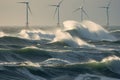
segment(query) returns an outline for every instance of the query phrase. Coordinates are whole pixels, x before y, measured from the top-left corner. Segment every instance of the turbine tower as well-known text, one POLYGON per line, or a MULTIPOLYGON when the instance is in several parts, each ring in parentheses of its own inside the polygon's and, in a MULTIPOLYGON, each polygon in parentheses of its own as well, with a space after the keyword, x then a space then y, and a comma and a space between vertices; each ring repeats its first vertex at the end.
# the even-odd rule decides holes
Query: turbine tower
POLYGON ((84 8, 84 4, 83 4, 85 0, 83 0, 83 2, 81 6, 72 12, 80 11, 81 13, 81 21, 83 21, 83 17, 84 13, 89 19, 89 17, 87 13, 84 8))
POLYGON ((64 1, 62 0, 57 4, 55 5, 49 5, 55 7, 56 7, 54 15, 55 17, 56 13, 58 13, 57 16, 57 26, 61 27, 60 26, 60 9, 61 3, 64 1))
POLYGON ((29 5, 29 2, 17 2, 19 3, 27 5, 26 6, 26 26, 28 29, 29 25, 29 11, 32 15, 32 12, 29 5))
POLYGON ((106 9, 107 22, 107 26, 109 26, 109 10, 112 0, 110 0, 110 1, 107 6, 101 7, 99 8, 103 8, 106 9))

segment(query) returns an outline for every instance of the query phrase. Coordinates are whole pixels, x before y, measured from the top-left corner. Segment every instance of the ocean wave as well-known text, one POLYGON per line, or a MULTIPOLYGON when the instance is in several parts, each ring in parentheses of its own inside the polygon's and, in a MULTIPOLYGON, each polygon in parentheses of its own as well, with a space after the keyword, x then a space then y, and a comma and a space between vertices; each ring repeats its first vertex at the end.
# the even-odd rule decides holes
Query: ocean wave
POLYGON ((65 30, 66 31, 68 31, 71 35, 81 37, 79 38, 84 38, 89 40, 98 41, 105 40, 110 41, 113 40, 111 41, 116 41, 117 40, 114 36, 110 35, 108 31, 106 30, 101 26, 91 21, 84 21, 81 23, 74 21, 66 21, 62 24, 64 24, 65 30), (72 30, 71 28, 72 26, 72 30))
POLYGON ((72 47, 96 47, 93 45, 91 45, 86 42, 83 40, 77 37, 73 37, 73 36, 66 32, 64 32, 60 30, 59 29, 56 33, 55 37, 51 43, 52 43, 56 42, 54 43, 59 42, 63 42, 68 45, 72 47))
POLYGON ((50 58, 46 60, 41 63, 41 65, 48 66, 56 66, 61 65, 70 64, 70 62, 69 61, 56 58, 50 58))
POLYGON ((8 44, 6 45, 13 44, 11 45, 15 44, 19 44, 23 45, 26 44, 30 44, 30 41, 25 39, 22 39, 17 37, 7 36, 3 36, 5 37, 1 37, 0 40, 0 44, 3 45, 8 44))
POLYGON ((6 62, 7 61, 11 62, 20 61, 18 62, 23 61, 30 61, 28 60, 35 62, 35 61, 39 62, 45 60, 52 57, 51 56, 49 53, 49 52, 36 49, 27 48, 27 49, 13 50, 0 50, 0 61, 2 62, 6 62))
POLYGON ((120 33, 120 30, 112 30, 114 31, 110 31, 110 33, 120 33))
POLYGON ((20 31, 22 32, 18 33, 18 37, 27 39, 32 40, 37 40, 44 39, 51 40, 55 37, 53 33, 52 32, 50 33, 49 31, 49 33, 39 29, 37 30, 22 30, 20 31))
POLYGON ((119 51, 118 50, 110 48, 100 48, 100 49, 84 47, 78 48, 66 47, 64 44, 64 48, 62 44, 62 46, 56 46, 56 43, 54 47, 54 44, 49 44, 51 45, 38 45, 34 46, 33 44, 33 46, 29 45, 31 46, 26 46, 21 48, 7 49, 0 49, 0 57, 1 55, 0 61, 11 61, 18 60, 16 61, 27 60, 36 61, 40 61, 50 58, 57 58, 69 61, 70 62, 85 62, 91 60, 101 61, 103 59, 109 56, 113 56, 114 55, 120 57, 119 53, 118 55, 119 51))
POLYGON ((32 74, 28 69, 21 67, 17 68, 19 67, 6 67, 6 70, 1 70, 0 73, 0 79, 5 80, 22 80, 20 79, 25 80, 47 80, 45 78, 35 75, 32 74))
POLYGON ((80 75, 76 77, 75 80, 119 80, 119 79, 108 77, 96 75, 88 74, 83 74, 85 75, 81 74, 78 74, 80 75))
MULTIPOLYGON (((118 62, 120 62, 118 59, 117 61, 112 59, 107 61, 96 62, 96 61, 81 63, 71 63, 65 60, 55 58, 51 58, 46 60, 41 63, 37 62, 39 63, 34 63, 30 61, 24 62, 9 63, 9 62, 2 65, 3 66, 0 70, 0 75, 1 73, 4 76, 8 77, 9 76, 14 79, 14 73, 18 79, 19 76, 19 78, 29 80, 40 80, 38 79, 42 80, 46 79, 47 80, 52 79, 50 80, 59 79, 57 80, 62 79, 67 79, 71 78, 76 80, 78 79, 78 80, 84 77, 84 78, 88 78, 88 75, 86 74, 89 74, 89 78, 93 80, 93 78, 100 78, 101 80, 110 79, 112 80, 113 79, 117 80, 118 77, 118 80, 120 79, 120 74, 118 73, 119 67, 118 62), (9 74, 5 74, 6 71, 9 74), (48 65, 53 65, 51 66, 48 65), (23 75, 25 76, 22 76, 23 75)), ((1 75, 0 76, 0 78, 4 78, 1 75)))
POLYGON ((119 38, 120 34, 120 30, 113 30, 115 31, 110 31, 110 35, 111 34, 115 36, 120 40, 120 36, 119 38))
POLYGON ((85 73, 93 74, 97 74, 102 76, 103 75, 109 77, 118 78, 120 78, 119 75, 120 77, 120 74, 117 73, 112 71, 113 70, 109 69, 108 65, 109 67, 109 65, 105 63, 101 63, 100 61, 100 63, 96 62, 91 62, 93 63, 84 63, 72 64, 68 64, 61 66, 63 65, 53 66, 54 67, 48 66, 44 66, 43 69, 48 72, 51 71, 53 72, 51 73, 59 73, 59 75, 60 75, 64 74, 62 75, 67 74, 73 74, 74 72, 74 75, 81 74, 87 74, 85 73))

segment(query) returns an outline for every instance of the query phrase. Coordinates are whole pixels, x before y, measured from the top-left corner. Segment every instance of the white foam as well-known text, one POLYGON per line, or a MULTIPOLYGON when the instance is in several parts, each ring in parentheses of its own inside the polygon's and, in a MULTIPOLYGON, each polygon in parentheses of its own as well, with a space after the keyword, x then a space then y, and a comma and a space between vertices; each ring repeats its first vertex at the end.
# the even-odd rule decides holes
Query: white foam
POLYGON ((30 61, 26 61, 22 62, 4 62, 0 63, 0 66, 26 66, 37 67, 35 68, 40 67, 39 63, 34 63, 30 61))
POLYGON ((34 46, 28 46, 21 49, 30 49, 28 48, 33 49, 40 49, 38 47, 34 46))
POLYGON ((42 65, 49 66, 56 66, 61 65, 70 64, 70 62, 62 59, 55 58, 51 58, 42 62, 42 65))
POLYGON ((23 38, 32 40, 36 40, 45 39, 52 40, 54 38, 54 34, 50 33, 46 33, 45 31, 39 30, 21 30, 21 32, 17 35, 21 38, 23 38))
POLYGON ((110 33, 119 32, 120 32, 120 30, 112 30, 114 31, 110 31, 110 33))
POLYGON ((107 62, 115 60, 120 60, 120 58, 114 55, 112 56, 110 56, 105 58, 100 62, 107 62))
POLYGON ((120 58, 114 55, 115 56, 110 56, 102 60, 102 62, 104 62, 108 65, 106 65, 111 71, 115 73, 120 74, 120 68, 119 70, 120 66, 120 58))
POLYGON ((27 35, 27 31, 25 30, 23 30, 17 35, 21 38, 30 39, 28 33, 27 35))
POLYGON ((114 36, 110 35, 108 31, 106 30, 101 26, 91 21, 87 21, 87 20, 80 23, 76 21, 70 20, 66 21, 63 22, 64 26, 64 30, 66 31, 71 30, 75 30, 75 33, 71 33, 76 35, 74 36, 78 36, 78 37, 87 39, 91 40, 95 40, 99 41, 104 40, 113 41, 117 40, 114 36))
POLYGON ((33 63, 30 61, 27 61, 19 63, 19 66, 29 66, 36 67, 40 67, 39 63, 33 63))
POLYGON ((7 36, 4 32, 0 31, 0 37, 2 37, 7 36))
POLYGON ((93 45, 91 45, 81 39, 77 37, 72 37, 68 32, 64 32, 60 30, 57 30, 55 34, 55 37, 52 42, 57 42, 61 41, 67 44, 72 47, 81 47, 88 46, 86 47, 90 46, 88 47, 93 47, 93 45))

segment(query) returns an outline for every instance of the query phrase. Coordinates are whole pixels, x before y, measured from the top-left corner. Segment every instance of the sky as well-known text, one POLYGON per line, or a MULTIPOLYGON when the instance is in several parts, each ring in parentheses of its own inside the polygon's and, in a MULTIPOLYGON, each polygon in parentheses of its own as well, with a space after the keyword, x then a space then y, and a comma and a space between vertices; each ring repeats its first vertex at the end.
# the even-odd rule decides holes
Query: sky
MULTIPOLYGON (((32 12, 33 13, 29 15, 29 23, 31 26, 40 25, 56 25, 57 21, 57 15, 55 18, 54 15, 55 7, 52 7, 48 5, 56 4, 61 0, 26 0, 30 2, 30 5, 32 12)), ((16 2, 27 1, 25 0, 0 0, 0 26, 13 26, 15 25, 20 26, 24 26, 25 24, 26 19, 25 14, 25 5, 23 4, 19 4, 16 2)), ((85 4, 84 7, 89 16, 89 21, 90 20, 97 23, 101 25, 105 25, 106 23, 106 13, 105 9, 103 9, 98 7, 105 6, 109 3, 109 0, 85 0, 85 4)), ((79 11, 74 13, 72 12, 76 9, 79 8, 82 2, 82 0, 64 0, 62 4, 61 3, 60 12, 60 23, 62 24, 64 21, 69 20, 75 20, 80 22, 80 13, 79 11)), ((109 10, 110 18, 110 25, 120 25, 120 0, 112 0, 112 2, 109 10)), ((84 17, 84 19, 88 19, 87 17, 84 17)))

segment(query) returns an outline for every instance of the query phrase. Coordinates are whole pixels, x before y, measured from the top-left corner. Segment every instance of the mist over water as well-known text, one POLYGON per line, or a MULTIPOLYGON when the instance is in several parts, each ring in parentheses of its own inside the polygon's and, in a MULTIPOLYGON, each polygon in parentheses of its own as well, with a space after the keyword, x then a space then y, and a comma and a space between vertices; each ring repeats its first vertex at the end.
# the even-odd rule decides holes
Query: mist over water
POLYGON ((113 41, 117 40, 114 36, 110 35, 108 31, 106 30, 101 26, 91 21, 84 21, 80 23, 75 21, 66 21, 63 23, 65 26, 65 30, 68 31, 73 35, 78 36, 78 37, 83 38, 94 41, 103 41, 101 40, 113 41))
POLYGON ((120 80, 120 69, 119 71, 120 63, 120 47, 119 30, 115 29, 111 29, 107 30, 105 28, 98 24, 94 22, 86 20, 82 22, 72 21, 74 20, 67 20, 69 21, 64 21, 63 24, 62 28, 57 28, 53 26, 51 27, 36 27, 34 28, 32 27, 28 29, 20 28, 8 28, 1 28, 0 35, 0 79, 3 80, 120 80))

